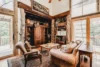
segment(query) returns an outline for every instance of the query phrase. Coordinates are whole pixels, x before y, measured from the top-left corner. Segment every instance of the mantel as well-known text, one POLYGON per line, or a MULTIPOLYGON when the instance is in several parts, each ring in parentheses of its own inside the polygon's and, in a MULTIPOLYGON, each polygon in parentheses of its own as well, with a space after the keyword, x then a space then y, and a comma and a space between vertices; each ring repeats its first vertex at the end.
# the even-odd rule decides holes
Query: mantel
POLYGON ((25 11, 35 15, 40 16, 46 19, 52 19, 51 16, 45 14, 35 10, 32 10, 32 7, 26 5, 20 2, 18 2, 18 6, 19 8, 23 8, 25 11))

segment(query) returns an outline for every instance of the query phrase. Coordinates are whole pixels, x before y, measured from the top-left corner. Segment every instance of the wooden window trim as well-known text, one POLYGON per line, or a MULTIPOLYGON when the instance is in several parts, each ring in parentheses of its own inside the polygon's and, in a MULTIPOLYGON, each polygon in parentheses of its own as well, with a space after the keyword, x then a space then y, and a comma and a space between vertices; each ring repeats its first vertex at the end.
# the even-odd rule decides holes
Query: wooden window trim
MULTIPOLYGON (((87 19, 84 17, 84 18, 78 18, 71 22, 71 31, 72 32, 71 35, 73 36, 71 37, 71 42, 74 39, 74 23, 77 23, 75 21, 81 21, 81 20, 86 20, 86 23, 87 23, 87 19)), ((87 34, 86 34, 86 37, 87 37, 87 34)), ((87 25, 86 28, 87 28, 87 25)), ((87 41, 87 38, 86 41, 87 41)), ((87 29, 86 29, 87 30, 87 29)), ((87 32, 87 31, 86 32, 87 32)))
MULTIPOLYGON (((18 34, 17 36, 18 32, 18 28, 17 30, 18 26, 17 24, 18 22, 18 11, 17 13, 18 9, 17 4, 17 0, 14 0, 13 4, 14 3, 13 7, 14 5, 14 10, 13 11, 5 8, 0 8, 0 14, 9 15, 7 16, 12 16, 13 20, 13 24, 12 22, 13 26, 13 33, 14 35, 12 36, 15 36, 13 40, 13 45, 14 47, 18 40, 18 34), (15 29, 16 29, 16 30, 15 31, 15 29)), ((10 56, 6 56, 0 57, 0 60, 5 59, 12 56, 13 55, 8 55, 10 56)), ((13 53, 15 56, 17 53, 15 49, 15 47, 13 53)))
POLYGON ((90 43, 90 18, 87 18, 86 21, 86 40, 88 46, 90 43))
MULTIPOLYGON (((84 17, 92 15, 99 14, 100 12, 100 3, 99 2, 100 0, 96 0, 97 4, 97 9, 96 7, 97 11, 97 12, 84 15, 80 16, 72 17, 72 19, 79 18, 80 17, 84 17)), ((72 13, 72 0, 70 2, 70 10, 72 13)))
POLYGON ((74 28, 73 23, 76 21, 82 20, 86 20, 86 41, 89 46, 90 42, 90 22, 91 24, 90 19, 100 17, 100 14, 94 14, 92 15, 85 16, 76 18, 73 19, 72 17, 71 24, 71 28, 72 26, 71 31, 72 32, 71 35, 72 35, 71 40, 73 40, 74 34, 73 35, 74 28))

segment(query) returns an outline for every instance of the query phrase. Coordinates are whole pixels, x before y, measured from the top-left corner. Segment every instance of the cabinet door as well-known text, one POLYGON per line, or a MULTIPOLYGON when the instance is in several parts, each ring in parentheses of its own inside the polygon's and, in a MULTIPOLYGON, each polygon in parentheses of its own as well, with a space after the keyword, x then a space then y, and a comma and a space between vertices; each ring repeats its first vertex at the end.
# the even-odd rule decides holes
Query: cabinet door
POLYGON ((45 41, 45 28, 41 26, 39 26, 35 28, 34 31, 34 43, 37 47, 38 46, 44 43, 45 41))

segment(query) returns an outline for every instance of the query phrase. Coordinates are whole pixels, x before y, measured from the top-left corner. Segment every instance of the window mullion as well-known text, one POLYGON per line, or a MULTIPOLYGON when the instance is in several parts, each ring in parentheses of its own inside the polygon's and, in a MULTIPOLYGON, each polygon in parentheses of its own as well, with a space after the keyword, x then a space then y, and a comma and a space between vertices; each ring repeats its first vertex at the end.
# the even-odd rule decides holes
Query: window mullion
POLYGON ((88 46, 90 43, 90 18, 87 18, 86 27, 86 40, 88 46))

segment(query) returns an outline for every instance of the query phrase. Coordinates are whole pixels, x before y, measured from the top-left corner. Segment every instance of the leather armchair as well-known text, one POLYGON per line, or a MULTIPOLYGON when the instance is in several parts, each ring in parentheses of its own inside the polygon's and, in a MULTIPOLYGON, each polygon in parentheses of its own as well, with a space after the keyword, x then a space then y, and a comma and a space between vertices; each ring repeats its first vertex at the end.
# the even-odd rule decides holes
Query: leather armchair
MULTIPOLYGON (((82 42, 78 43, 80 42, 76 43, 78 45, 73 49, 72 53, 67 53, 63 52, 59 49, 53 49, 50 51, 51 57, 51 59, 52 63, 58 65, 60 67, 77 67, 78 62, 79 60, 78 61, 79 54, 78 49, 80 46, 82 42)), ((73 46, 73 43, 72 44, 73 46)))
POLYGON ((27 63, 27 61, 37 59, 35 58, 39 58, 40 59, 40 63, 42 63, 42 55, 37 52, 39 51, 34 51, 30 49, 30 51, 27 51, 25 47, 25 44, 21 42, 19 42, 16 44, 16 48, 19 49, 21 49, 19 50, 23 53, 25 62, 25 67, 26 67, 27 63))

